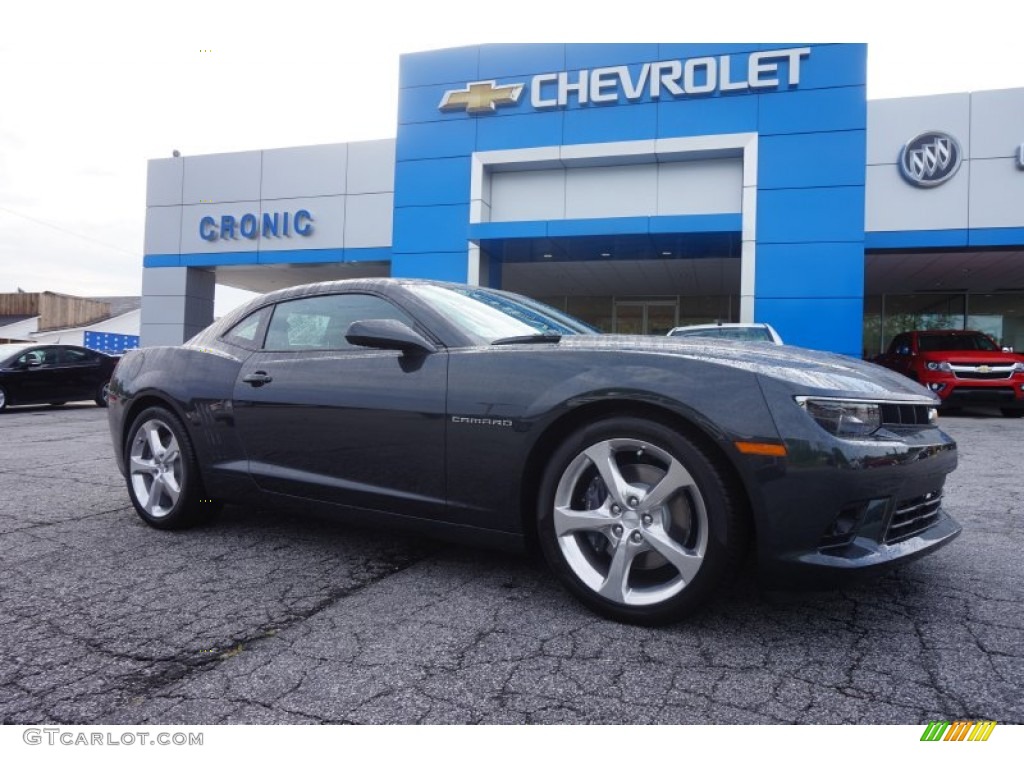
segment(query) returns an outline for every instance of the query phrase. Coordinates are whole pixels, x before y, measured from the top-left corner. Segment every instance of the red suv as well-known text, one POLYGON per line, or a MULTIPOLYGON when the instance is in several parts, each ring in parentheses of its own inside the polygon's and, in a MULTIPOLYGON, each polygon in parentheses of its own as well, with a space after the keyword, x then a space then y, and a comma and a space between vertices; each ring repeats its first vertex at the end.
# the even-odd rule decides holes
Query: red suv
POLYGON ((1005 416, 1024 417, 1024 356, 1002 348, 988 335, 975 331, 934 330, 904 332, 895 337, 886 353, 875 358, 875 362, 899 372, 921 383, 941 398, 943 406, 952 407, 969 404, 997 405, 1005 416))

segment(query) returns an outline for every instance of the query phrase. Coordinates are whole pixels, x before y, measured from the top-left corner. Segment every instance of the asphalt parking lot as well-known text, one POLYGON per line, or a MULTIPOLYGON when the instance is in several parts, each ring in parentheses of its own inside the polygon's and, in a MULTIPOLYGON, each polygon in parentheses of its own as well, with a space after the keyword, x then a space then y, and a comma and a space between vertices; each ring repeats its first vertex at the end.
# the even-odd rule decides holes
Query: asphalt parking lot
POLYGON ((0 416, 0 723, 181 723, 925 723, 933 719, 969 718, 1024 724, 1024 496, 1020 471, 1024 421, 979 414, 943 418, 943 425, 960 443, 961 465, 947 486, 946 508, 964 525, 964 535, 940 552, 866 584, 823 592, 763 592, 749 572, 713 606, 689 622, 662 630, 623 626, 591 616, 556 585, 542 566, 531 560, 258 509, 227 507, 210 526, 176 534, 148 529, 133 512, 114 464, 103 409, 75 406, 12 410, 0 416))

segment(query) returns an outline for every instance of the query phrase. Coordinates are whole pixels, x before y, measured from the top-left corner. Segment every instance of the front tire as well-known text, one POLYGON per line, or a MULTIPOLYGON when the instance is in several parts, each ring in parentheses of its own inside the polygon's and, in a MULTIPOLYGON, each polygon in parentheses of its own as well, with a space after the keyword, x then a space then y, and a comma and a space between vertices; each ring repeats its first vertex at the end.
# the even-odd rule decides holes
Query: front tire
POLYGON ((7 409, 8 402, 8 398, 6 390, 0 385, 0 413, 7 409))
POLYGON ((658 625, 680 620, 700 607, 740 563, 747 542, 743 501, 717 457, 713 457, 694 439, 654 422, 630 416, 606 419, 579 430, 563 442, 549 461, 539 493, 538 526, 540 546, 547 562, 568 590, 594 611, 613 619, 636 624, 658 625))
POLYGON ((132 424, 125 446, 125 462, 129 495, 138 514, 150 526, 161 529, 180 529, 196 524, 204 517, 202 484, 193 448, 185 427, 175 415, 164 407, 151 407, 139 414, 132 424))

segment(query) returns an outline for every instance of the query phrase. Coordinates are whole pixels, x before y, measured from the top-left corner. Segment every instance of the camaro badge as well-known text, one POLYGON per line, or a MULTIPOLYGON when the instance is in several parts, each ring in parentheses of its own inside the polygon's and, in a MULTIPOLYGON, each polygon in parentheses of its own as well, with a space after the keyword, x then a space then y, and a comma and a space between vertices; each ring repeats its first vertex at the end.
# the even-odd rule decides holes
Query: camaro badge
POLYGON ((451 418, 452 423, 461 424, 467 424, 487 426, 509 427, 513 427, 513 421, 510 419, 482 418, 478 417, 453 416, 451 418))
POLYGON ((455 89, 446 91, 439 105, 440 111, 453 111, 463 109, 469 114, 474 115, 495 113, 497 106, 518 104, 524 85, 522 83, 499 86, 495 80, 486 81, 470 82, 464 89, 455 89))

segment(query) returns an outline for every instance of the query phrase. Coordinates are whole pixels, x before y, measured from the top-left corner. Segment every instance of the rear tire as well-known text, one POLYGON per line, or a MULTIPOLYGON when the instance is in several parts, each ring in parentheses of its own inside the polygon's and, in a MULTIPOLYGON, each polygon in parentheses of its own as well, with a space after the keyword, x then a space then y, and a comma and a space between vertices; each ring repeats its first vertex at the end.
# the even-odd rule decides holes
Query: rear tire
POLYGON ((549 460, 539 491, 538 524, 539 542, 546 561, 567 589, 591 609, 614 620, 656 626, 680 620, 698 609, 739 566, 746 547, 747 527, 743 500, 717 458, 709 455, 697 441, 657 423, 634 417, 614 417, 584 427, 566 439, 549 460))
POLYGON ((215 505, 205 496, 193 448, 187 432, 181 421, 167 409, 159 406, 149 408, 140 413, 133 423, 124 447, 128 492, 137 513, 150 526, 161 529, 178 529, 192 526, 204 519, 215 505))
POLYGON ((107 398, 109 389, 109 381, 102 383, 98 389, 95 399, 96 404, 100 407, 106 408, 108 404, 107 398))

